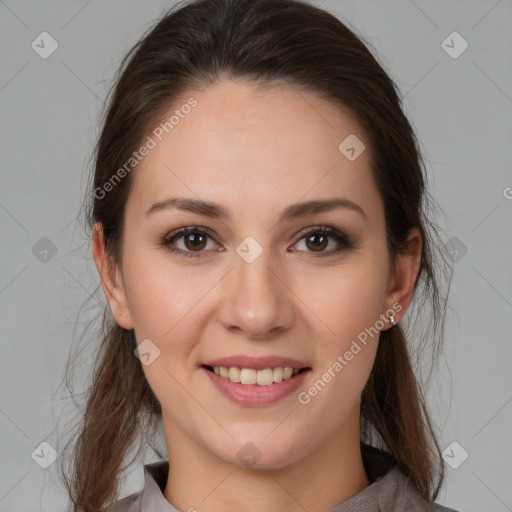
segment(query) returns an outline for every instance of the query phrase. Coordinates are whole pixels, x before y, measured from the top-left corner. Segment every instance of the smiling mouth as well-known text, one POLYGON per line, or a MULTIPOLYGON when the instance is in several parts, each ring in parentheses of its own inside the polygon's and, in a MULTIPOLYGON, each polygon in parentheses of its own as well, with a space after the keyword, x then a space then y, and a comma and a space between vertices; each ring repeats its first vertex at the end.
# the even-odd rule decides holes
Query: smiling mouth
POLYGON ((278 366, 273 368, 269 367, 258 370, 254 369, 234 367, 230 367, 202 365, 202 367, 231 382, 247 385, 269 386, 282 381, 291 379, 297 375, 311 369, 308 367, 302 368, 282 367, 278 366))

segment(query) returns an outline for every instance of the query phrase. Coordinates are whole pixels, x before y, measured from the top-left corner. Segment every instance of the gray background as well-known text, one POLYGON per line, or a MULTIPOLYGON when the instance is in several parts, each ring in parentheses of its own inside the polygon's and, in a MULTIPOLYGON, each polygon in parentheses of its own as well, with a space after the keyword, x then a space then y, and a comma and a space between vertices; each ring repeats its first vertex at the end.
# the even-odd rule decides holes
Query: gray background
MULTIPOLYGON (((45 441, 59 449, 58 419, 64 414, 65 397, 57 394, 78 320, 77 332, 105 305, 87 241, 76 221, 93 143, 98 133, 98 115, 114 71, 126 51, 170 3, 162 1, 26 1, 0 0, 1 67, 0 90, 1 128, 1 162, 0 221, 2 229, 0 295, 2 331, 0 409, 1 446, 0 511, 65 510, 66 496, 56 477, 55 464, 44 470, 30 454, 49 456, 45 441), (30 45, 45 30, 59 43, 55 53, 43 60, 30 45)), ((465 1, 332 1, 316 2, 346 21, 371 43, 375 54, 400 87, 408 114, 419 136, 432 177, 431 190, 446 214, 441 223, 448 248, 456 248, 445 352, 439 375, 428 397, 444 449, 456 441, 446 452, 454 466, 461 462, 465 450, 470 456, 455 469, 447 467, 447 482, 438 502, 463 511, 512 511, 512 388, 511 384, 512 272, 512 149, 512 1, 465 1), (470 44, 465 52, 453 59, 441 44, 455 30, 470 44)), ((136 465, 126 474, 125 493, 141 489, 143 469, 136 465)), ((461 49, 461 40, 447 41, 452 53, 461 49)), ((87 376, 87 364, 79 370, 87 376)))

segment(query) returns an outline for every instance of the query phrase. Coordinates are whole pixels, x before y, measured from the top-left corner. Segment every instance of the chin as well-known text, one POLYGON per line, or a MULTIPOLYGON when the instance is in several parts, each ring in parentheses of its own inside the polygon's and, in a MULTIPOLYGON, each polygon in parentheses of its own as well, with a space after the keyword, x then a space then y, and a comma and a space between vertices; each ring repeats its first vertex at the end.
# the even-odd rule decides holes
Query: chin
POLYGON ((212 452, 225 462, 240 468, 268 470, 283 468, 296 461, 300 456, 294 447, 304 445, 300 441, 294 442, 288 437, 286 438, 276 436, 271 440, 265 432, 265 434, 257 435, 250 437, 246 435, 241 439, 235 439, 228 445, 219 450, 212 449, 212 452))

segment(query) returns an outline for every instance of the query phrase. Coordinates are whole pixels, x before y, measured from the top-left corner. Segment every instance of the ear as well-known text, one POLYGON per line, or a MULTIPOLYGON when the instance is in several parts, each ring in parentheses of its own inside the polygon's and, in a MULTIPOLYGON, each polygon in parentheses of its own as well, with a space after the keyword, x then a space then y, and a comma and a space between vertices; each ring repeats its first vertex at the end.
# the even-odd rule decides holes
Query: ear
POLYGON ((106 250, 102 224, 98 222, 94 225, 92 239, 93 247, 92 247, 95 264, 101 279, 103 289, 111 310, 113 317, 117 324, 125 329, 130 330, 134 327, 128 305, 124 287, 122 280, 122 275, 119 267, 112 262, 111 257, 106 250))
MULTIPOLYGON (((416 228, 411 228, 408 234, 407 242, 408 244, 406 253, 396 255, 395 270, 389 281, 385 304, 388 310, 395 310, 394 320, 397 324, 405 314, 409 306, 412 299, 415 283, 418 276, 421 262, 422 239, 420 231, 416 228)), ((389 323, 390 327, 393 325, 389 323)))

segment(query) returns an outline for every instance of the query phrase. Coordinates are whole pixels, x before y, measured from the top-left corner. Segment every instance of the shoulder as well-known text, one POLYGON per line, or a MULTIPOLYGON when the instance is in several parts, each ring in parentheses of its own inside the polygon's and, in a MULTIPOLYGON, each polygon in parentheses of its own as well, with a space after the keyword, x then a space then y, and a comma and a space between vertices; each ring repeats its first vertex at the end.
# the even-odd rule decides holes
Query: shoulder
POLYGON ((359 504, 358 500, 366 506, 366 510, 374 510, 369 505, 376 506, 375 510, 389 510, 404 512, 459 512, 453 509, 434 503, 425 501, 413 484, 409 477, 400 469, 389 453, 367 444, 361 443, 361 451, 366 472, 370 481, 370 486, 353 499, 359 504))
POLYGON ((120 499, 109 506, 104 512, 139 512, 142 510, 168 510, 174 512, 179 512, 167 502, 163 496, 162 492, 166 484, 169 468, 169 464, 167 460, 162 460, 143 465, 144 473, 144 484, 143 489, 120 499))
POLYGON ((142 491, 134 493, 117 501, 108 507, 104 512, 137 512, 140 510, 140 506, 142 491))
POLYGON ((431 512, 459 512, 454 509, 446 507, 443 506, 436 503, 434 504, 433 505, 433 509, 432 507, 431 512))
POLYGON ((451 508, 446 507, 437 503, 428 502, 424 500, 415 488, 409 478, 397 468, 394 468, 389 474, 389 479, 392 475, 394 481, 393 498, 393 504, 396 510, 412 512, 459 512, 451 508))

